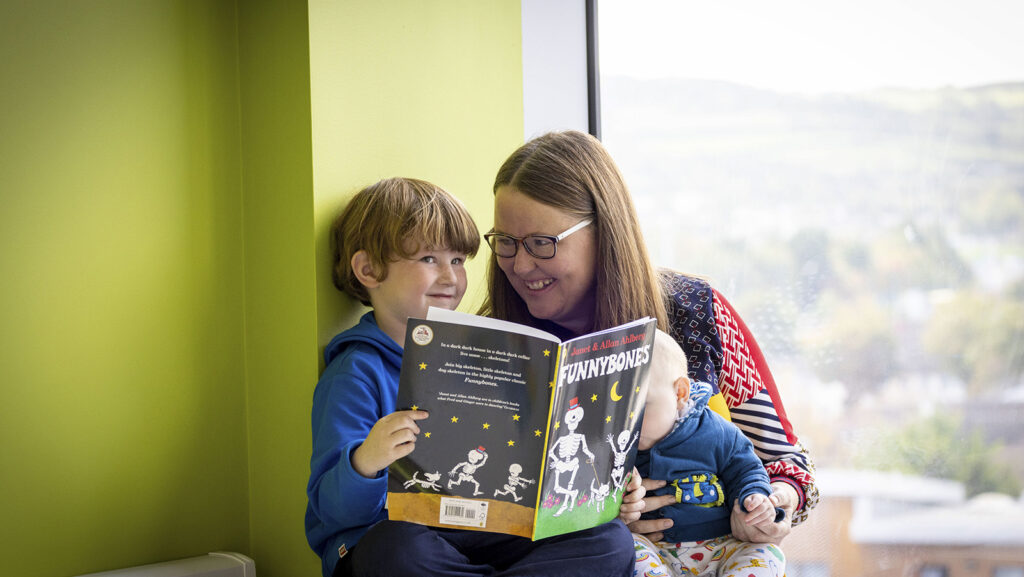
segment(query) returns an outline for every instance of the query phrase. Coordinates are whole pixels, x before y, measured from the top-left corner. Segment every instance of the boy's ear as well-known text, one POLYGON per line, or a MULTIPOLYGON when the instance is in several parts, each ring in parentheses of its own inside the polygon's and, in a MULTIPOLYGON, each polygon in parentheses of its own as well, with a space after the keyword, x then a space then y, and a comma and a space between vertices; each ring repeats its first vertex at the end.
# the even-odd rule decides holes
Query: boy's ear
POLYGON ((376 288, 380 284, 376 270, 367 253, 363 250, 359 250, 353 256, 351 260, 351 267, 356 279, 368 289, 376 288))
POLYGON ((675 381, 675 385, 677 401, 677 409, 682 407, 685 402, 689 399, 690 393, 690 380, 685 376, 681 376, 675 381))

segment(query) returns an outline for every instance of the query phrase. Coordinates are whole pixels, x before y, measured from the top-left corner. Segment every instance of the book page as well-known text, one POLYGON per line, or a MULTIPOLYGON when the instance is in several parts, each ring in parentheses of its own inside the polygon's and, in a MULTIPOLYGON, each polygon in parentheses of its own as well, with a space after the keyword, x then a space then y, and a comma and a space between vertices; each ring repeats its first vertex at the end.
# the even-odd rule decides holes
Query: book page
POLYGON ((656 322, 653 318, 638 321, 568 341, 562 347, 548 433, 549 441, 534 540, 598 525, 617 517, 626 479, 633 466, 646 397, 644 378, 649 369, 656 322))
POLYGON ((558 343, 560 339, 550 333, 525 325, 478 315, 434 307, 428 307, 427 320, 437 320, 452 323, 487 328, 531 336, 558 343))
MULTIPOLYGON (((610 328, 583 335, 565 341, 566 348, 571 343, 580 341, 595 342, 598 338, 611 333, 617 333, 625 329, 632 329, 630 328, 645 326, 653 320, 651 317, 645 317, 640 319, 610 328)), ((580 350, 586 346, 579 346, 580 350)))
POLYGON ((388 492, 389 518, 426 524, 531 536, 542 465, 555 363, 558 352, 558 343, 514 332, 426 319, 410 319, 397 400, 399 410, 413 408, 429 412, 429 418, 416 422, 420 430, 414 451, 389 467, 388 492))

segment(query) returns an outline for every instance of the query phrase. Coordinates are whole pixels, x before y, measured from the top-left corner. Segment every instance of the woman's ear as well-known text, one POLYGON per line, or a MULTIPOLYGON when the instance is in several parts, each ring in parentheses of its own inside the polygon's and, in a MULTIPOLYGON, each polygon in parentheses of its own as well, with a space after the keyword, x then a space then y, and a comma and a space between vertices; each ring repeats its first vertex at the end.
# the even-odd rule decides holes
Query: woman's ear
POLYGON ((368 254, 365 250, 359 250, 352 256, 351 263, 352 270, 357 279, 362 284, 368 289, 376 288, 380 283, 377 272, 368 254))
POLYGON ((685 376, 681 376, 674 383, 676 392, 677 402, 677 410, 682 408, 689 399, 690 391, 690 380, 685 376))

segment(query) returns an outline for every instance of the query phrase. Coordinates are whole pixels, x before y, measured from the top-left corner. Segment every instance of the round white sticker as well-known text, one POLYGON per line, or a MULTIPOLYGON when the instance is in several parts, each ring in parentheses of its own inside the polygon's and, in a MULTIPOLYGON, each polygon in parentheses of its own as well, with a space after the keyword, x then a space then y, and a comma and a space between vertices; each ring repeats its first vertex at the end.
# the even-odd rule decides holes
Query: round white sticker
POLYGON ((429 344, 433 339, 433 331, 428 325, 417 325, 412 332, 412 339, 415 344, 423 346, 429 344))

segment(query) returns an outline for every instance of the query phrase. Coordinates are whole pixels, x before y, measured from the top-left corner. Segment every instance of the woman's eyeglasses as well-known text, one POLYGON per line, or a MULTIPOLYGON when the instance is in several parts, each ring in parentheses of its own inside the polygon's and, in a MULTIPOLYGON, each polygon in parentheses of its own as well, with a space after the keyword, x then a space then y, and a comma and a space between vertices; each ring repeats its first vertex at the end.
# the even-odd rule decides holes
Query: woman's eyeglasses
POLYGON ((567 230, 556 236, 534 234, 521 238, 502 233, 490 232, 485 234, 484 238, 491 249, 497 256, 505 258, 514 257, 517 253, 520 242, 530 255, 539 259, 550 259, 555 256, 557 242, 590 224, 593 219, 585 219, 567 230))

